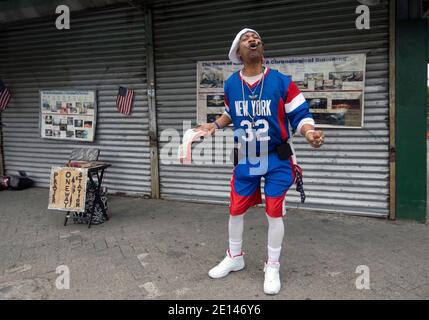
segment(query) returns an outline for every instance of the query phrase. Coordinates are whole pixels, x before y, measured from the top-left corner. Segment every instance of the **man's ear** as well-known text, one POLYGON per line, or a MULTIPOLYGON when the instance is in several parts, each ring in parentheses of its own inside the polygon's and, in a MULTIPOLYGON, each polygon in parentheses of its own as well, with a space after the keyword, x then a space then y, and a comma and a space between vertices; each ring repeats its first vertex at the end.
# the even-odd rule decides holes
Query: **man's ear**
POLYGON ((237 51, 237 55, 240 60, 242 61, 242 56, 240 54, 239 48, 237 51))

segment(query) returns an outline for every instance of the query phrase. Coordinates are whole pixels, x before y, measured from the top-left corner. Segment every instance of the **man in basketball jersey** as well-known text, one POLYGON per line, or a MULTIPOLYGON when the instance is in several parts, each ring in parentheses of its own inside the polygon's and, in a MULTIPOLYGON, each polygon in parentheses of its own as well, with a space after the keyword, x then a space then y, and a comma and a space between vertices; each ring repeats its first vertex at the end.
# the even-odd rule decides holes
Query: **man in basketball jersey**
POLYGON ((234 137, 241 145, 238 155, 239 161, 235 165, 231 182, 229 230, 229 246, 224 259, 208 272, 211 278, 221 278, 233 271, 242 270, 245 266, 242 248, 243 218, 248 208, 262 203, 260 185, 262 176, 265 180, 266 213, 269 225, 268 230, 268 255, 264 270, 264 293, 269 294, 276 294, 280 291, 281 285, 279 273, 281 248, 284 234, 285 196, 292 184, 296 182, 300 175, 290 139, 293 133, 304 136, 311 146, 318 148, 324 143, 324 132, 315 129, 315 124, 304 96, 290 78, 277 71, 263 66, 264 50, 261 38, 255 30, 245 28, 236 35, 228 56, 233 63, 244 63, 243 69, 231 75, 224 84, 225 102, 225 113, 213 123, 204 124, 200 128, 208 131, 212 134, 230 124, 234 124, 234 137))

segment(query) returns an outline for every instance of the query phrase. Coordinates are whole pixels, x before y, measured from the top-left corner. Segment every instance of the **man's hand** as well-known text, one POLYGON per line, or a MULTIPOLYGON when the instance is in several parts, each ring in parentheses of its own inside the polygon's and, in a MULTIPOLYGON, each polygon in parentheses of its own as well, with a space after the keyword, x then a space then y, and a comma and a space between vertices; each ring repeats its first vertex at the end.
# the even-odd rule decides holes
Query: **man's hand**
POLYGON ((310 145, 315 148, 320 148, 324 142, 324 138, 325 136, 322 130, 308 130, 305 135, 306 138, 310 145))
POLYGON ((214 135, 215 132, 217 128, 215 124, 213 123, 208 123, 201 125, 195 128, 197 129, 200 130, 202 130, 206 131, 210 133, 210 135, 214 135))
MULTIPOLYGON (((214 135, 215 132, 218 128, 215 123, 207 123, 196 127, 196 129, 207 131, 210 135, 214 135)), ((230 117, 224 114, 222 116, 218 118, 215 122, 219 125, 219 128, 223 128, 231 124, 231 120, 230 117)))

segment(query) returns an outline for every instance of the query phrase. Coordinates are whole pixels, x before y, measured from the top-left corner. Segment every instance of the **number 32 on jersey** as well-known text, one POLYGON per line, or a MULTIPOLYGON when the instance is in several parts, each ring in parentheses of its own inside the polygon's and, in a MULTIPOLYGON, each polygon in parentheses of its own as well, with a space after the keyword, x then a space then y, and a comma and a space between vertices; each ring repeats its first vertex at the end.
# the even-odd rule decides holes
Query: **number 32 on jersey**
POLYGON ((271 139, 269 135, 268 136, 269 126, 268 120, 260 119, 255 122, 255 127, 259 127, 255 129, 253 128, 252 127, 252 123, 248 120, 242 120, 240 124, 240 126, 244 129, 246 133, 246 137, 242 137, 244 141, 249 142, 253 141, 256 136, 256 141, 268 141, 271 139))

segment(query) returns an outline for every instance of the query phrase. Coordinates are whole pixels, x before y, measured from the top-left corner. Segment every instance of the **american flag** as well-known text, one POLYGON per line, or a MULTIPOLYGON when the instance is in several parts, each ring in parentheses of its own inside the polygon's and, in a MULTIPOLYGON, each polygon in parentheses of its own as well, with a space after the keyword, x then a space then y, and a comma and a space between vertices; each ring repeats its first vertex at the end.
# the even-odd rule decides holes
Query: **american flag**
POLYGON ((134 91, 120 86, 116 102, 116 106, 117 106, 119 112, 128 115, 131 113, 132 101, 133 101, 134 91))
POLYGON ((11 98, 11 94, 10 90, 6 88, 1 80, 0 81, 0 111, 5 109, 7 106, 11 98))
POLYGON ((297 190, 300 194, 301 199, 301 203, 304 203, 306 198, 305 192, 304 191, 302 175, 302 170, 300 166, 296 165, 294 165, 295 174, 296 192, 297 190))

